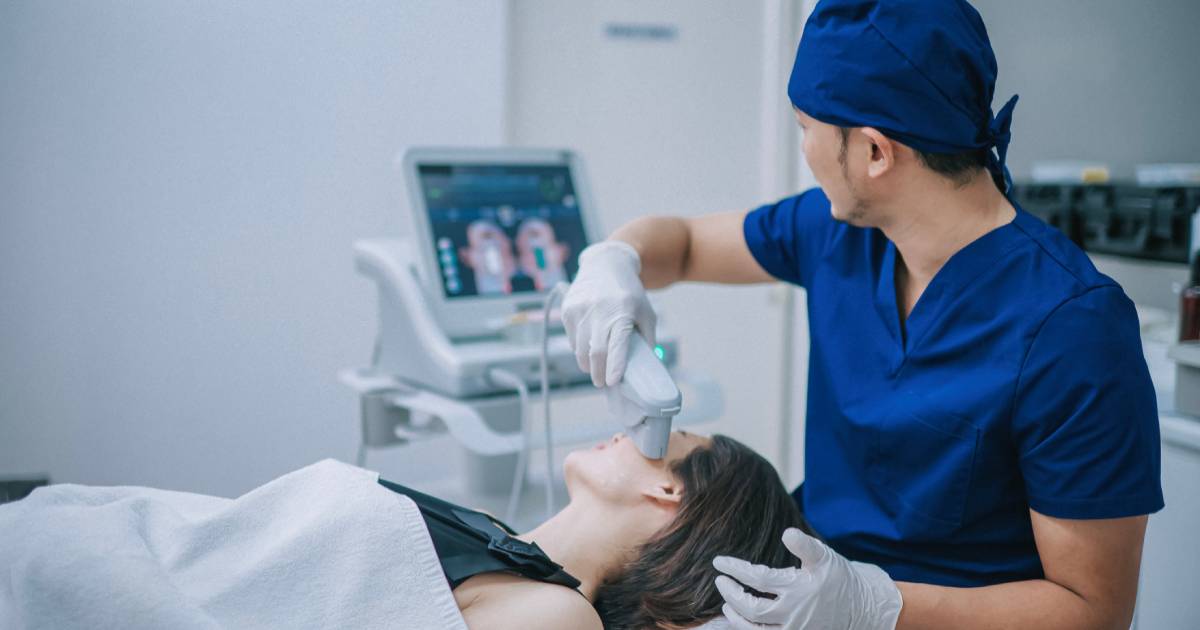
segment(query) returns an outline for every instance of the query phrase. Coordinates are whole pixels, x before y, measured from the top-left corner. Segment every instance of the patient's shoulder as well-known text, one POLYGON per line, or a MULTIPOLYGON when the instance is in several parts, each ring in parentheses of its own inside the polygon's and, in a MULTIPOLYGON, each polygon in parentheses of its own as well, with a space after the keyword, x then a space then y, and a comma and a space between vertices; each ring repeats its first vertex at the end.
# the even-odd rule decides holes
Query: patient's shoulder
POLYGON ((592 604, 577 591, 561 586, 546 584, 547 589, 535 601, 537 606, 530 609, 542 608, 538 619, 530 619, 524 627, 551 630, 566 628, 577 628, 583 630, 602 630, 601 619, 592 604))
POLYGON ((563 586, 539 582, 506 574, 487 574, 473 577, 454 591, 460 602, 464 619, 471 630, 558 630, 562 628, 579 628, 585 630, 601 630, 602 624, 592 604, 577 591, 563 586), (476 593, 467 606, 457 596, 464 586, 476 593))

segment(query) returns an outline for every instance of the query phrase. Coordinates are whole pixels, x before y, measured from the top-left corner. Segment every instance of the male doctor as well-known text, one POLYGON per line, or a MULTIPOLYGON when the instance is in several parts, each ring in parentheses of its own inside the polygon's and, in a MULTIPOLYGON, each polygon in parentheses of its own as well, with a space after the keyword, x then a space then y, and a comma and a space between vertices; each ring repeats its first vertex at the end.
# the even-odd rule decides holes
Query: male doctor
POLYGON ((653 342, 655 316, 644 291, 682 281, 749 283, 782 280, 806 288, 811 342, 807 408, 805 481, 793 494, 821 541, 790 529, 782 541, 801 561, 801 568, 771 569, 724 556, 714 559, 727 616, 735 628, 1056 628, 1128 628, 1133 614, 1146 516, 1162 508, 1156 399, 1141 350, 1136 309, 1122 290, 1063 235, 1015 206, 1007 196, 1011 183, 1004 165, 1015 96, 994 116, 991 109, 997 67, 982 19, 965 0, 821 0, 807 23, 788 86, 808 163, 821 187, 756 209, 691 218, 643 217, 581 253, 579 273, 564 301, 563 320, 580 365, 599 387, 618 383, 625 366, 628 335, 638 332, 653 342))

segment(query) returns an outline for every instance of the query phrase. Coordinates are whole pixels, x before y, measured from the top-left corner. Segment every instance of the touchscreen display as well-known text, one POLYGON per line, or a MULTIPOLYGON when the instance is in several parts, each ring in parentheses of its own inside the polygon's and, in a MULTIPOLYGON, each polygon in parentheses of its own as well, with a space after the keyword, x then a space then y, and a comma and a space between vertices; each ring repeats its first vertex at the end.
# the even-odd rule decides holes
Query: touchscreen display
POLYGON ((547 291, 560 281, 570 281, 576 273, 578 253, 587 245, 583 222, 569 168, 564 165, 420 164, 417 169, 443 289, 447 298, 506 295, 547 291))

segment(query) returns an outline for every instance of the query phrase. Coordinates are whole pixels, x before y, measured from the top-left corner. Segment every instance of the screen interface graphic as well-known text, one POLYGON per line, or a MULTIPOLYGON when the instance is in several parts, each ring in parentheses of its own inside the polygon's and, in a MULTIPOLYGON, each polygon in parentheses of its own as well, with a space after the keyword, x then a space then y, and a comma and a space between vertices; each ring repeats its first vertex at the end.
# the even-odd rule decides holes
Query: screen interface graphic
POLYGON ((578 253, 587 245, 584 227, 569 168, 561 165, 501 165, 423 164, 418 166, 419 181, 426 206, 443 289, 447 298, 506 295, 547 291, 560 281, 570 281, 576 273, 578 253))

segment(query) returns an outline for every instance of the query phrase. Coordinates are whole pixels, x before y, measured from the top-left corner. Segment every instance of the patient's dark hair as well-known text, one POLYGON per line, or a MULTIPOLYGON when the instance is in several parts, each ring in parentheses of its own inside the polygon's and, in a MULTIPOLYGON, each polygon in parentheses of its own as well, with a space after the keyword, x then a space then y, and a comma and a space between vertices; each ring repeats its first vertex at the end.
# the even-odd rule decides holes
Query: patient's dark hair
POLYGON ((746 446, 726 436, 715 435, 709 448, 699 447, 671 466, 684 489, 677 514, 671 523, 638 549, 634 560, 606 578, 596 592, 595 606, 606 630, 694 626, 720 615, 723 601, 713 582, 718 574, 712 566, 713 557, 727 555, 774 567, 799 567, 799 561, 786 550, 780 539, 785 529, 796 526, 809 531, 797 507, 770 463, 746 446))

